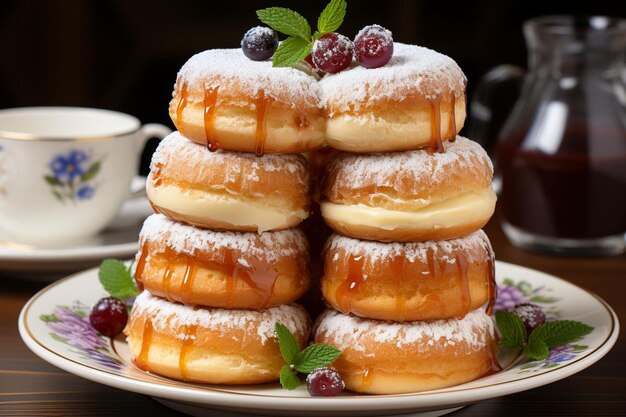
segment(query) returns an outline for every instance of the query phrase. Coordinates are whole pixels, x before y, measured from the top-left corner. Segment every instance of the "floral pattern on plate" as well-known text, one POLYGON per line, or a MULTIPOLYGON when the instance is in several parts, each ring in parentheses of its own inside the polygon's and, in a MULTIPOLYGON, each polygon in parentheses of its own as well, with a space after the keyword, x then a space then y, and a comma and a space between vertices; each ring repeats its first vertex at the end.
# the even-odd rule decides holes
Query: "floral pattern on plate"
POLYGON ((81 150, 72 150, 64 155, 56 155, 49 164, 50 173, 44 176, 44 180, 48 183, 51 188, 52 193, 59 202, 73 202, 90 200, 95 195, 96 189, 94 181, 100 171, 102 162, 101 160, 91 161, 89 155, 85 152, 81 150))
POLYGON ((88 317, 91 308, 77 301, 71 306, 57 306, 52 314, 41 315, 40 318, 47 326, 50 330, 50 336, 55 340, 73 348, 75 353, 77 353, 86 360, 92 360, 106 367, 116 369, 121 369, 122 362, 112 350, 110 342, 96 331, 91 325, 88 317))

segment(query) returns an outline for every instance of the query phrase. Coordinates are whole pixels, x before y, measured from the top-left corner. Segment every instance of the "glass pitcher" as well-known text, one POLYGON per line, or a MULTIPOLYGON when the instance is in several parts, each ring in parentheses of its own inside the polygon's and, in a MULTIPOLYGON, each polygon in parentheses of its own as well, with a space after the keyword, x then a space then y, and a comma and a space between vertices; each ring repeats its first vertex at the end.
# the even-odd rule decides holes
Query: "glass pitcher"
MULTIPOLYGON (((626 48, 626 20, 604 17, 578 19, 568 16, 545 16, 525 22, 523 29, 528 47, 529 70, 524 76, 521 94, 496 141, 496 171, 502 187, 499 203, 502 211, 502 229, 513 244, 522 248, 573 255, 610 255, 624 252, 626 227, 626 73, 624 59, 626 48)), ((519 71, 504 67, 505 78, 519 77, 519 71)))

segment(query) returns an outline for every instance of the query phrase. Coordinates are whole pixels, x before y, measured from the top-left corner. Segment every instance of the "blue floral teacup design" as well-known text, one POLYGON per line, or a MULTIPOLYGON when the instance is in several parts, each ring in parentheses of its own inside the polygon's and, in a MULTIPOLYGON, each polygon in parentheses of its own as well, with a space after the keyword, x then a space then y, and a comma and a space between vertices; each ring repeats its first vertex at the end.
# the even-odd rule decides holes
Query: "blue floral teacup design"
POLYGON ((56 155, 49 165, 51 173, 44 176, 44 180, 50 185, 52 193, 59 202, 72 201, 83 201, 92 199, 96 191, 96 186, 95 181, 101 169, 101 160, 92 161, 90 157, 85 151, 79 150, 73 150, 66 154, 56 155))

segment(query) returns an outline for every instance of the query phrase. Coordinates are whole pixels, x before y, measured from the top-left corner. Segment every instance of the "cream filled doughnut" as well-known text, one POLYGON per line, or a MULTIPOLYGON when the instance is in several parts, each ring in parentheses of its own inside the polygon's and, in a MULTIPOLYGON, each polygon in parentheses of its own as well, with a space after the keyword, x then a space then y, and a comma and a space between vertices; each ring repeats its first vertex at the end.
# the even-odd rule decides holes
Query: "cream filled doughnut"
POLYGON ((329 310, 319 318, 314 338, 314 342, 331 345, 341 350, 342 354, 333 364, 343 378, 347 389, 357 392, 373 394, 394 394, 415 392, 447 387, 471 381, 499 369, 496 358, 497 342, 492 320, 481 308, 469 313, 462 319, 397 323, 363 319, 329 310))
POLYGON ((335 74, 327 75, 320 81, 323 97, 323 103, 326 113, 326 136, 328 145, 339 150, 361 153, 397 151, 413 149, 429 146, 434 149, 441 149, 441 141, 454 139, 463 126, 466 114, 465 107, 465 97, 466 77, 452 58, 423 47, 394 43, 394 56, 385 66, 374 69, 356 66, 335 74))
POLYGON ((298 305, 284 305, 259 311, 194 308, 166 301, 144 291, 136 299, 125 330, 133 362, 141 369, 179 380, 218 384, 253 384, 270 382, 278 379, 280 369, 284 364, 274 332, 275 323, 282 323, 294 334, 300 346, 305 347, 310 329, 310 321, 306 312, 298 305))
POLYGON ((297 229, 290 229, 259 234, 248 232, 224 232, 202 229, 177 223, 157 213, 146 220, 139 236, 140 247, 135 274, 136 281, 154 295, 184 304, 226 308, 259 309, 293 302, 303 295, 310 283, 308 242, 303 232, 297 229))
POLYGON ((153 156, 150 174, 147 183, 147 195, 155 210, 175 220, 200 227, 222 230, 249 231, 261 232, 271 230, 278 230, 294 227, 308 216, 310 201, 310 176, 306 160, 300 155, 266 155, 259 157, 252 154, 224 151, 210 152, 204 147, 187 140, 175 131, 162 141, 153 156))
POLYGON ((461 317, 488 302, 492 304, 496 289, 494 278, 494 255, 487 237, 482 230, 465 237, 446 241, 387 243, 360 240, 334 234, 330 237, 325 248, 324 261, 324 273, 320 283, 325 300, 334 308, 346 314, 350 313, 366 318, 397 321, 429 320, 461 317))
POLYGON ((213 150, 220 148, 234 151, 264 153, 297 153, 321 148, 324 144, 325 119, 320 104, 321 90, 314 76, 296 68, 275 68, 270 61, 253 61, 245 57, 240 48, 208 50, 195 55, 186 62, 179 72, 169 109, 170 117, 179 131, 194 142, 207 145, 213 150))
POLYGON ((475 142, 459 136, 456 140, 445 144, 445 153, 431 154, 424 150, 368 155, 340 154, 333 158, 327 168, 321 188, 323 197, 321 211, 324 219, 331 228, 344 235, 362 239, 384 241, 422 241, 450 239, 467 235, 483 227, 492 215, 495 207, 496 197, 491 185, 493 169, 491 162, 485 151, 475 142))

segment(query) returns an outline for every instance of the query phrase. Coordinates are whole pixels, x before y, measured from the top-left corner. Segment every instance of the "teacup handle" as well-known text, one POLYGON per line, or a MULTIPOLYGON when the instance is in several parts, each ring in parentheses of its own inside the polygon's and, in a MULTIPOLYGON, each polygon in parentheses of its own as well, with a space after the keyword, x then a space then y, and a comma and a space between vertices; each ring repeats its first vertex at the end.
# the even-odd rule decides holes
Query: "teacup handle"
MULTIPOLYGON (((495 126, 493 118, 493 109, 499 110, 496 104, 500 105, 501 109, 501 103, 495 103, 494 97, 497 90, 506 83, 511 82, 517 83, 516 88, 520 87, 525 76, 526 72, 523 68, 517 66, 506 64, 495 66, 481 77, 474 92, 470 105, 470 111, 466 135, 480 143, 483 147, 489 151, 493 149, 496 136, 501 126, 495 126)), ((515 92, 519 95, 519 89, 515 92)))
MULTIPOLYGON (((169 135, 172 131, 170 128, 164 125, 156 123, 149 123, 142 126, 139 133, 138 148, 138 152, 142 152, 146 144, 149 139, 156 138, 160 140, 169 135)), ((134 198, 143 196, 146 194, 145 187, 145 181, 143 186, 137 189, 133 190, 131 188, 130 198, 134 198)))

